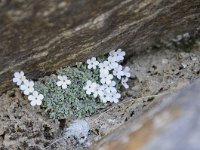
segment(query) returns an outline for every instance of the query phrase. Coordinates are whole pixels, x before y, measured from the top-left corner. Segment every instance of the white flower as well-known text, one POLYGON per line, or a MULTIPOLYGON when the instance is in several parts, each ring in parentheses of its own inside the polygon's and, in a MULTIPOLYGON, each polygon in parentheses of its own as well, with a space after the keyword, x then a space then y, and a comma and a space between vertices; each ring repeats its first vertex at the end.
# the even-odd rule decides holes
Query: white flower
POLYGON ((95 99, 97 96, 101 96, 99 97, 103 96, 104 92, 104 88, 105 90, 104 86, 97 84, 93 93, 95 93, 93 95, 95 99))
POLYGON ((104 103, 105 103, 111 100, 110 94, 105 92, 104 92, 102 96, 101 95, 100 100, 104 103))
POLYGON ((102 73, 101 75, 100 73, 100 78, 101 78, 100 82, 103 84, 110 84, 112 79, 113 79, 113 75, 108 73, 102 73))
POLYGON ((107 71, 111 70, 110 66, 108 61, 104 61, 104 62, 99 64, 100 71, 101 73, 104 72, 109 72, 107 71))
POLYGON ((28 96, 28 98, 31 102, 32 107, 33 106, 37 105, 41 105, 42 103, 42 101, 44 97, 41 93, 40 95, 37 91, 34 91, 33 94, 28 96))
POLYGON ((113 70, 113 75, 117 77, 119 79, 121 79, 122 76, 124 76, 124 72, 122 70, 122 66, 121 65, 117 65, 119 66, 113 70))
POLYGON ((128 78, 131 76, 130 72, 130 68, 128 67, 126 67, 123 69, 124 75, 125 76, 128 78))
POLYGON ((124 60, 125 52, 120 49, 116 50, 118 51, 112 51, 108 54, 111 54, 109 55, 115 57, 117 62, 124 60))
POLYGON ((110 102, 118 103, 119 101, 119 99, 121 96, 122 95, 116 92, 112 93, 108 93, 104 92, 104 93, 100 98, 101 101, 105 103, 109 101, 110 102))
POLYGON ((18 72, 15 72, 14 75, 13 82, 17 84, 19 87, 26 79, 25 75, 24 77, 24 72, 22 71, 18 72))
POLYGON ((99 62, 95 59, 97 58, 93 57, 92 58, 87 60, 88 68, 89 69, 94 68, 92 69, 96 69, 96 68, 99 64, 99 62))
POLYGON ((30 93, 34 92, 34 82, 32 81, 25 80, 24 82, 20 87, 20 88, 23 92, 25 95, 29 95, 30 93))
POLYGON ((122 78, 121 83, 124 87, 124 88, 128 89, 129 87, 128 83, 127 85, 128 80, 127 76, 126 78, 122 78))
POLYGON ((68 84, 69 86, 71 83, 70 79, 69 81, 67 77, 68 76, 62 75, 64 76, 58 75, 58 79, 61 81, 57 81, 56 85, 57 83, 57 86, 61 86, 63 88, 61 89, 66 89, 68 84))
POLYGON ((104 69, 100 69, 100 76, 108 75, 109 74, 109 70, 104 69))
POLYGON ((120 96, 121 98, 121 94, 117 93, 111 93, 110 96, 110 102, 118 103, 119 101, 120 96))
POLYGON ((95 82, 91 82, 89 79, 86 83, 86 86, 82 88, 85 90, 86 90, 86 94, 88 95, 92 95, 90 94, 95 91, 97 84, 95 82))
POLYGON ((116 88, 114 87, 116 84, 116 82, 115 81, 111 81, 111 83, 109 84, 105 84, 104 87, 106 92, 109 93, 113 93, 117 92, 116 88))
POLYGON ((117 67, 118 65, 117 61, 116 63, 116 58, 112 56, 109 56, 108 59, 108 63, 110 68, 113 69, 117 67))
POLYGON ((21 86, 20 84, 20 89, 25 93, 23 94, 28 95, 32 93, 33 93, 34 89, 33 85, 34 87, 34 82, 32 81, 25 80, 23 84, 21 86))

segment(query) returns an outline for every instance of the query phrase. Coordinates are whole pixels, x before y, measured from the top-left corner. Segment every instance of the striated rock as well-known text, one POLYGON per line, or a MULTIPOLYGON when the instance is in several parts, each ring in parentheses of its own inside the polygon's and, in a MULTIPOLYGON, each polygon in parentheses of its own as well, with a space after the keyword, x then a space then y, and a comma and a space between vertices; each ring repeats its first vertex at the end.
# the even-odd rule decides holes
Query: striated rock
POLYGON ((94 149, 101 150, 163 150, 184 150, 182 149, 191 150, 196 150, 200 149, 200 142, 199 144, 200 135, 198 131, 200 131, 200 119, 199 115, 200 111, 200 79, 193 84, 187 87, 167 98, 162 100, 162 104, 158 105, 153 109, 140 118, 129 123, 125 124, 103 139, 94 147, 94 149))
POLYGON ((0 1, 0 57, 0 83, 1 81, 0 94, 11 87, 11 80, 13 72, 19 70, 24 70, 27 74, 27 78, 35 79, 48 73, 54 71, 64 65, 72 65, 78 61, 82 61, 89 57, 99 55, 119 47, 123 48, 130 54, 144 50, 155 43, 165 41, 174 38, 177 34, 182 34, 187 32, 192 34, 200 24, 200 0, 195 0, 191 1, 185 0, 111 0, 103 0, 97 1, 89 0, 79 1, 69 0, 63 1, 31 0, 27 1, 23 0, 0 1))

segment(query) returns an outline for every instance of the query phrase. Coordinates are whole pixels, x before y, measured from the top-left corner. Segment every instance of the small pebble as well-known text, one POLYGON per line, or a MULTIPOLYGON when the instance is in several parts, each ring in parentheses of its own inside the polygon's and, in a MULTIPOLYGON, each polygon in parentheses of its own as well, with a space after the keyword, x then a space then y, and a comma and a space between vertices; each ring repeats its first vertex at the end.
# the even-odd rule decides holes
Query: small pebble
POLYGON ((187 66, 187 64, 183 63, 182 63, 183 68, 186 68, 187 66))
POLYGON ((168 59, 162 59, 162 64, 168 64, 168 59))

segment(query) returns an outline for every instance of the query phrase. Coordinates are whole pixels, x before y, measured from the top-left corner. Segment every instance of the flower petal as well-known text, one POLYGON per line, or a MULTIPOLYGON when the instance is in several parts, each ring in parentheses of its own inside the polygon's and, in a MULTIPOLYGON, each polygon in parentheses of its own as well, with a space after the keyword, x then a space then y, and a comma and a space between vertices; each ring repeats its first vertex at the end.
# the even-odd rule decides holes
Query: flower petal
POLYGON ((29 90, 30 93, 34 92, 34 88, 32 87, 30 87, 29 90))
POLYGON ((66 89, 67 87, 67 85, 66 84, 62 84, 62 89, 66 89))
POLYGON ((34 106, 38 103, 34 100, 32 100, 31 103, 32 106, 34 106))
POLYGON ((34 91, 33 94, 34 97, 38 97, 38 92, 36 91, 34 91))
POLYGON ((99 81, 103 84, 105 83, 105 79, 103 78, 99 81))
POLYGON ((123 86, 124 86, 124 88, 128 89, 129 87, 129 85, 125 83, 123 86))
POLYGON ((43 98, 45 97, 41 94, 39 94, 38 98, 41 100, 45 99, 43 98))
POLYGON ((111 80, 110 79, 106 79, 106 84, 108 84, 108 86, 111 82, 111 80))
POLYGON ((103 96, 104 92, 103 94, 103 91, 99 91, 98 94, 100 97, 103 96))
POLYGON ((22 81, 20 80, 19 81, 18 79, 17 84, 19 87, 22 83, 22 81))
POLYGON ((27 80, 25 80, 24 83, 24 85, 29 85, 29 81, 27 80))
POLYGON ((86 94, 89 95, 91 95, 91 90, 89 88, 87 91, 86 89, 86 94))
POLYGON ((58 81, 56 82, 57 86, 60 86, 64 83, 62 81, 58 81))
POLYGON ((28 98, 29 101, 33 101, 35 98, 34 99, 33 95, 29 95, 28 98))
POLYGON ((30 91, 29 93, 29 89, 25 89, 27 90, 24 90, 24 94, 27 95, 29 95, 30 91))
POLYGON ((21 70, 19 74, 21 75, 19 76, 24 76, 24 72, 22 71, 21 70))
POLYGON ((107 99, 106 98, 102 98, 102 102, 105 103, 107 102, 107 99))
POLYGON ((95 66, 99 65, 99 62, 97 61, 95 61, 94 65, 95 63, 95 66))
POLYGON ((89 79, 86 83, 87 85, 91 85, 92 83, 89 79))
POLYGON ((116 88, 112 87, 114 88, 111 88, 110 92, 111 90, 111 93, 116 93, 117 92, 116 88))
POLYGON ((14 75, 14 77, 19 78, 20 78, 20 73, 19 72, 15 72, 14 75))
POLYGON ((20 89, 23 91, 27 89, 27 86, 23 84, 23 85, 20 86, 20 89))
POLYGON ((97 60, 95 59, 97 58, 93 57, 91 59, 93 62, 97 60))
POLYGON ((131 69, 127 66, 123 69, 127 72, 131 71, 129 70, 131 69))
POLYGON ((13 82, 16 83, 21 80, 18 79, 20 78, 13 78, 13 82))
POLYGON ((42 103, 42 102, 39 98, 36 102, 37 105, 41 105, 42 103))
POLYGON ((90 64, 91 62, 91 60, 89 58, 87 61, 87 64, 90 64))
POLYGON ((63 80, 68 80, 67 76, 64 75, 63 78, 63 80))
POLYGON ((66 80, 66 84, 70 85, 71 83, 71 81, 70 80, 66 80))
POLYGON ((113 79, 113 75, 111 74, 109 74, 108 78, 111 79, 113 79))
POLYGON ((93 97, 96 98, 97 98, 98 94, 97 92, 94 92, 93 97))
POLYGON ((113 99, 114 104, 115 103, 118 103, 120 101, 117 99, 113 99))
POLYGON ((95 66, 94 64, 93 69, 96 69, 96 65, 95 66))
POLYGON ((91 69, 92 67, 93 66, 89 64, 88 67, 88 69, 91 69))
POLYGON ((29 86, 34 86, 34 82, 32 81, 30 81, 29 84, 29 86))
POLYGON ((63 77, 60 75, 59 75, 56 77, 60 80, 63 80, 63 77))

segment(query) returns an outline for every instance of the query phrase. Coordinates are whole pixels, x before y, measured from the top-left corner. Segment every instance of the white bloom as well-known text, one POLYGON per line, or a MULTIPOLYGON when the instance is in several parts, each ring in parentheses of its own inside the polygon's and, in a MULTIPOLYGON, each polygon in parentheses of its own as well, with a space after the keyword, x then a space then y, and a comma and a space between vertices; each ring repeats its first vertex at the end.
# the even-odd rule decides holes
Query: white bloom
POLYGON ((121 83, 124 87, 124 88, 128 89, 129 87, 128 83, 127 85, 128 80, 127 76, 126 78, 122 78, 121 83))
POLYGON ((121 65, 117 65, 119 66, 113 70, 113 75, 117 77, 119 79, 121 79, 122 76, 124 76, 124 72, 122 70, 122 66, 121 65))
POLYGON ((100 76, 108 75, 109 74, 109 70, 104 69, 100 69, 100 76))
POLYGON ((41 93, 40 95, 37 91, 34 91, 33 94, 28 96, 28 98, 31 102, 32 107, 33 106, 37 105, 41 105, 42 103, 42 101, 44 97, 41 93))
POLYGON ((68 76, 62 75, 64 76, 58 75, 59 82, 58 80, 56 84, 58 85, 56 86, 60 86, 63 88, 61 89, 66 89, 68 84, 69 86, 71 83, 71 81, 66 77, 68 76))
POLYGON ((122 95, 116 92, 112 93, 108 93, 104 92, 104 93, 100 98, 101 101, 105 103, 109 101, 110 102, 118 103, 119 101, 119 99, 121 96, 122 95))
POLYGON ((126 67, 123 69, 124 75, 125 76, 128 78, 131 76, 130 72, 130 68, 128 67, 126 67))
POLYGON ((104 86, 102 86, 98 84, 97 84, 93 93, 95 93, 93 95, 95 99, 97 96, 101 96, 99 97, 103 96, 104 92, 104 88, 105 90, 104 86))
POLYGON ((109 72, 107 71, 111 70, 110 66, 108 61, 104 61, 104 62, 99 64, 100 71, 101 73, 104 72, 109 72))
POLYGON ((109 74, 104 73, 102 74, 100 74, 100 78, 102 79, 99 81, 103 84, 110 84, 112 79, 113 79, 113 75, 108 73, 109 74))
POLYGON ((95 82, 91 82, 89 79, 86 83, 86 86, 82 88, 85 90, 86 90, 86 94, 88 95, 92 95, 90 94, 92 93, 95 91, 97 84, 95 82))
POLYGON ((30 93, 34 92, 34 82, 32 81, 25 80, 24 82, 20 87, 20 88, 23 92, 25 95, 29 95, 30 93))
POLYGON ((105 89, 106 92, 109 93, 113 93, 117 92, 116 88, 114 87, 116 84, 116 82, 115 81, 111 81, 111 83, 110 84, 106 84, 104 85, 105 89))
POLYGON ((124 60, 125 52, 120 49, 116 50, 118 51, 112 51, 108 54, 111 54, 109 55, 115 57, 117 62, 124 60))
POLYGON ((116 58, 112 56, 109 56, 108 59, 108 63, 110 68, 113 69, 117 67, 118 65, 117 61, 116 63, 116 58))
POLYGON ((100 98, 100 100, 104 103, 105 103, 111 100, 110 94, 105 92, 104 93, 100 98))
POLYGON ((117 93, 111 93, 110 96, 110 102, 118 103, 119 101, 120 96, 121 98, 121 94, 117 93))
POLYGON ((97 58, 93 57, 92 58, 87 60, 88 68, 89 69, 94 68, 92 69, 96 69, 96 68, 99 64, 99 62, 95 59, 97 58))
POLYGON ((18 72, 15 72, 14 75, 13 82, 17 84, 19 87, 26 79, 25 75, 24 77, 24 72, 22 71, 18 72))

